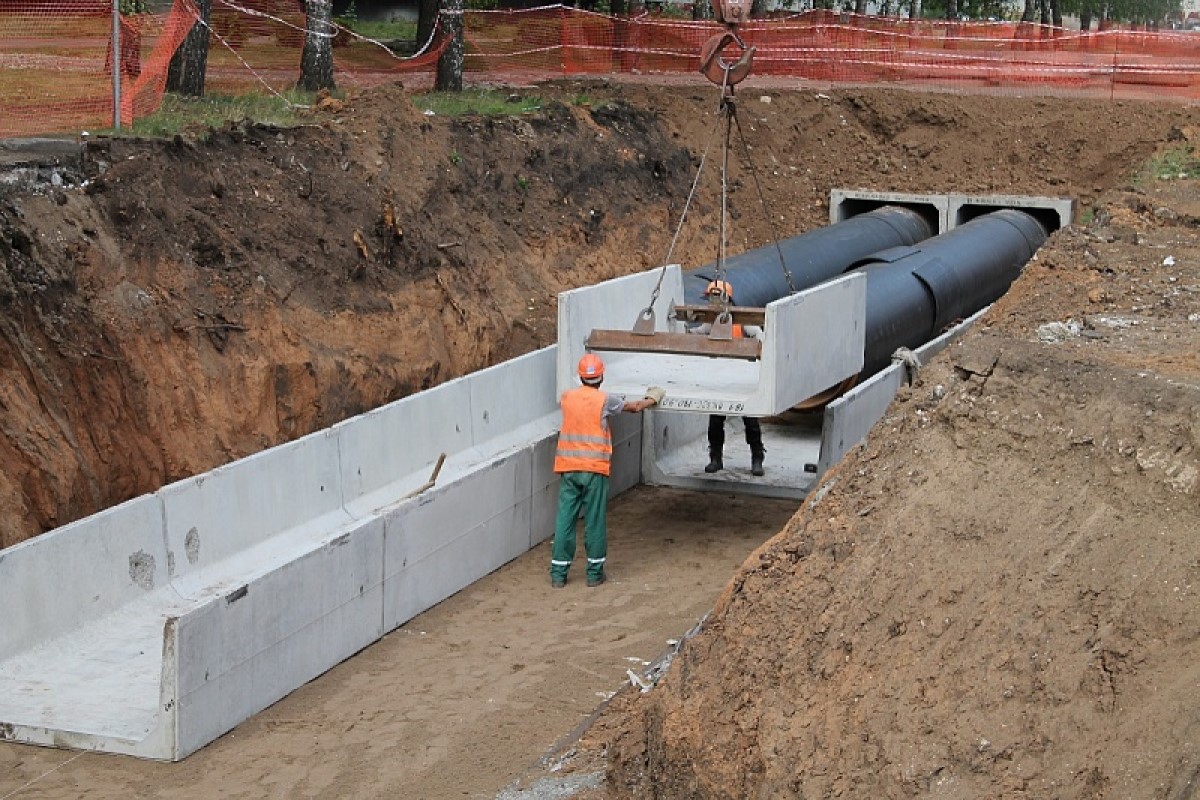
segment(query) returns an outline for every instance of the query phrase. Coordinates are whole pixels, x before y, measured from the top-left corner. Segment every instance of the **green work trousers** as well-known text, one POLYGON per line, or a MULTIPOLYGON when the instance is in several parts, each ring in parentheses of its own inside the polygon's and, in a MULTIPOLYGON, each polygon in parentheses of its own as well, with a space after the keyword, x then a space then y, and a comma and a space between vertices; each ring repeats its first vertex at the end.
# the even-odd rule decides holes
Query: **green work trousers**
POLYGON ((606 511, 610 477, 590 472, 568 472, 560 474, 558 507, 550 571, 552 580, 565 580, 576 550, 576 521, 582 508, 585 528, 585 550, 587 558, 587 576, 594 579, 603 575, 607 548, 606 511))

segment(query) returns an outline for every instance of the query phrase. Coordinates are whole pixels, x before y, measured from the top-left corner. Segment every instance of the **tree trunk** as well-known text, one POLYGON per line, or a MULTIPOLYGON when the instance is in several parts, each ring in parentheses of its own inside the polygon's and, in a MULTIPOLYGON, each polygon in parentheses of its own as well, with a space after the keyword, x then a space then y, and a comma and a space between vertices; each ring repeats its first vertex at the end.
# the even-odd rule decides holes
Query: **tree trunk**
POLYGON ((313 92, 323 89, 332 90, 336 88, 334 80, 332 50, 332 41, 335 30, 331 22, 332 0, 305 0, 306 22, 306 32, 301 57, 299 88, 303 90, 313 92))
POLYGON ((429 41, 431 36, 438 21, 439 0, 418 0, 418 19, 416 31, 416 46, 419 48, 429 41))
POLYGON ((626 0, 611 0, 611 12, 613 16, 624 16, 627 12, 627 4, 626 0))
POLYGON ((1055 28, 1063 28, 1063 20, 1060 0, 1049 0, 1052 22, 1055 28))
POLYGON ((200 97, 204 95, 209 38, 209 25, 211 14, 211 0, 195 0, 202 21, 193 25, 183 42, 173 55, 168 68, 166 90, 187 96, 200 97))
POLYGON ((463 84, 462 77, 464 61, 463 24, 463 0, 445 0, 443 8, 445 13, 440 17, 442 26, 441 35, 449 41, 438 61, 435 86, 437 91, 461 91, 463 84))
POLYGON ((947 0, 946 19, 954 21, 958 19, 958 7, 957 0, 947 0))
POLYGON ((1038 4, 1040 9, 1040 21, 1043 26, 1051 26, 1051 16, 1049 2, 1048 0, 1038 0, 1038 4))
POLYGON ((867 0, 855 0, 854 7, 854 13, 857 15, 865 15, 867 12, 867 0))
POLYGON ((910 20, 915 20, 920 18, 920 0, 910 0, 909 11, 908 15, 910 20))
POLYGON ((1026 23, 1030 23, 1034 21, 1035 17, 1035 0, 1025 0, 1024 5, 1024 9, 1021 18, 1021 22, 1026 23))
POLYGON ((1092 13, 1090 7, 1083 7, 1080 12, 1080 30, 1086 32, 1090 30, 1092 19, 1092 13))

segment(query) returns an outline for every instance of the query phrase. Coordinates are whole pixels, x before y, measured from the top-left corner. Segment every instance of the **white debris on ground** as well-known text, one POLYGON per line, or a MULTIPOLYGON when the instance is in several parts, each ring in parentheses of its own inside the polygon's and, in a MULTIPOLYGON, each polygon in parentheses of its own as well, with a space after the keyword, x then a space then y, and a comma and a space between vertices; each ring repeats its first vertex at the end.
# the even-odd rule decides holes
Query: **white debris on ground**
POLYGON ((1065 322, 1052 322, 1041 325, 1037 328, 1037 336, 1039 341, 1050 343, 1063 341, 1080 336, 1083 327, 1076 321, 1071 319, 1065 322))

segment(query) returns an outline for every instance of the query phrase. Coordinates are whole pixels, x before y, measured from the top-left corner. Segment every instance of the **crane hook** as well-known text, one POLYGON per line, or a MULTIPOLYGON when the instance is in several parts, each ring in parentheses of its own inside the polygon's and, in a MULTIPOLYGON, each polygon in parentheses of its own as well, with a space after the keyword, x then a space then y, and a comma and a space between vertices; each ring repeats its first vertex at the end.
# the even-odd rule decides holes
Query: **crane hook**
POLYGON ((732 86, 744 80, 750 74, 755 47, 746 48, 735 32, 727 31, 714 36, 704 43, 701 49, 701 61, 699 70, 711 82, 718 86, 732 86), (743 48, 740 57, 732 61, 721 57, 722 50, 731 43, 743 48))

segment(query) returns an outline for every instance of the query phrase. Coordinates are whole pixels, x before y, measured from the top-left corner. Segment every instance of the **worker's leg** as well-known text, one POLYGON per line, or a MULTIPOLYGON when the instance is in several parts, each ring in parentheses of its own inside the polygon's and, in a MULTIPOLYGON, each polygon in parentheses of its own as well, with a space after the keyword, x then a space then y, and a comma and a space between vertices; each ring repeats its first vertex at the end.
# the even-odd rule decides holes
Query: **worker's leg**
POLYGON ((760 476, 764 474, 763 463, 765 451, 763 443, 760 421, 756 418, 747 417, 743 419, 745 430, 745 437, 751 451, 751 471, 753 475, 760 476))
POLYGON ((710 474, 719 471, 723 468, 723 452, 725 415, 709 415, 708 436, 710 463, 705 468, 705 472, 710 474))
POLYGON ((552 551, 550 574, 552 583, 565 582, 576 547, 576 523, 584 496, 584 484, 580 481, 591 473, 569 472, 560 474, 558 507, 552 551))
POLYGON ((586 488, 583 493, 583 507, 585 526, 585 549, 587 557, 587 575, 589 584, 603 581, 607 550, 607 536, 606 515, 609 486, 609 477, 597 474, 583 473, 586 488))

